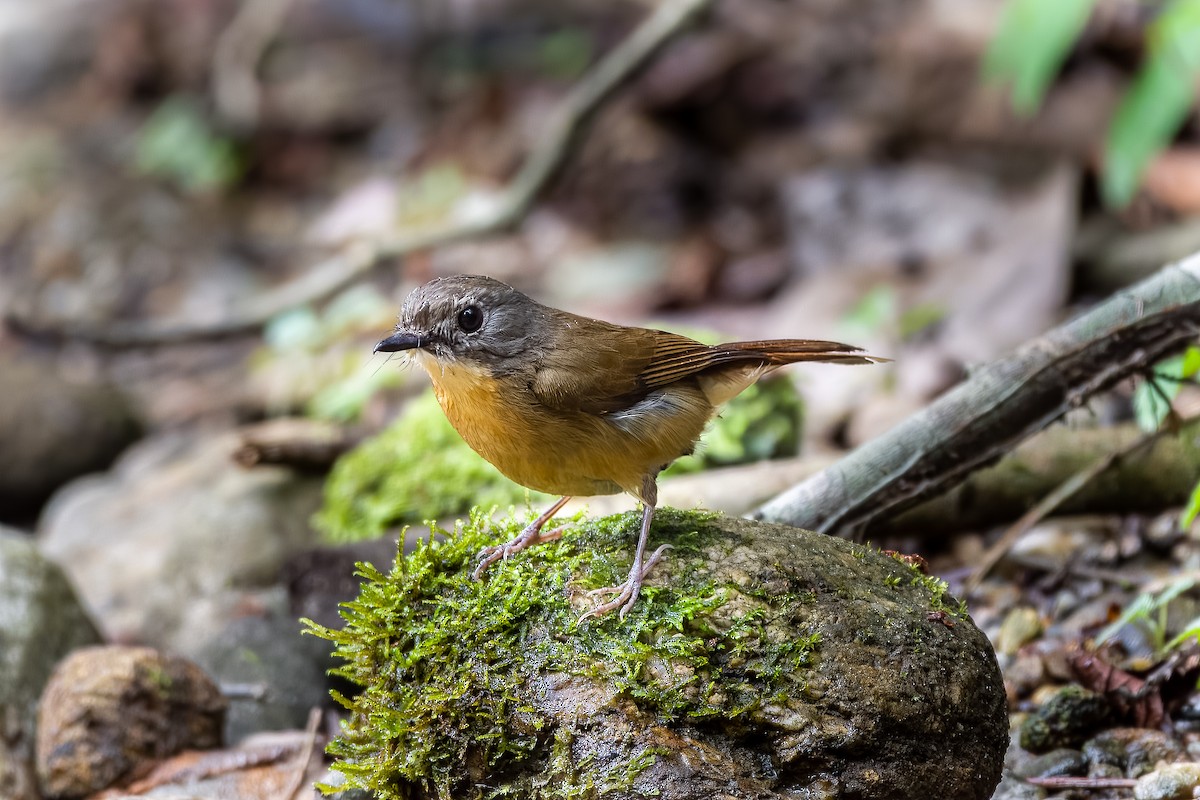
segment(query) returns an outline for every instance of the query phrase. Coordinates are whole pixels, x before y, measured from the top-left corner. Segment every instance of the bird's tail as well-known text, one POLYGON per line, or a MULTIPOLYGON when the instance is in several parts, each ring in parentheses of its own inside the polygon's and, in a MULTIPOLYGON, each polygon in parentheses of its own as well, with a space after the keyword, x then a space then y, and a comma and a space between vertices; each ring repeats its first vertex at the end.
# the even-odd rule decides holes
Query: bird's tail
POLYGON ((751 359, 760 357, 769 364, 780 365, 806 361, 847 364, 887 363, 890 359, 864 354, 861 348, 832 341, 797 339, 781 339, 775 340, 743 341, 717 345, 717 349, 727 351, 730 357, 751 359))

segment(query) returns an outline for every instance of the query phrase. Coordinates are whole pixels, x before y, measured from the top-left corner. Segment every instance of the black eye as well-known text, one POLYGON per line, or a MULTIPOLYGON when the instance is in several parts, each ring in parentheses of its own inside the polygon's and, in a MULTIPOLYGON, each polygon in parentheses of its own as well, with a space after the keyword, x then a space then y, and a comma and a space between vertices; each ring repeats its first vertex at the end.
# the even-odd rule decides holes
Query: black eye
POLYGON ((470 333, 477 331, 481 326, 483 322, 483 311, 477 306, 472 305, 465 308, 460 311, 457 317, 459 327, 465 332, 470 333))

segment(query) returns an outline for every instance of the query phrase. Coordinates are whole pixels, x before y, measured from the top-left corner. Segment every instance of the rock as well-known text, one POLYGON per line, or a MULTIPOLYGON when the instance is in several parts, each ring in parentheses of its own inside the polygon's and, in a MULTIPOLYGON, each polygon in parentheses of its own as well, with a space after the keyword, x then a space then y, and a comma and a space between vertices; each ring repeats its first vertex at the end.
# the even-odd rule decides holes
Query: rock
POLYGON ((20 736, 20 731, 15 726, 11 729, 0 730, 0 760, 0 796, 8 800, 41 800, 34 770, 31 749, 23 740, 8 741, 9 735, 20 736))
POLYGON ((1186 760, 1186 752, 1179 742, 1161 731, 1143 728, 1117 728, 1100 733, 1083 744, 1083 754, 1090 766, 1090 774, 1095 776, 1101 766, 1117 767, 1120 775, 1130 778, 1137 778, 1151 771, 1159 761, 1172 762, 1186 760))
POLYGON ((304 727, 310 710, 328 703, 329 683, 325 673, 332 665, 328 644, 310 636, 301 636, 301 625, 293 615, 268 617, 252 616, 234 618, 224 630, 197 649, 196 661, 231 694, 224 735, 227 741, 236 742, 253 733, 304 727))
POLYGON ((31 537, 0 525, 0 797, 10 800, 26 800, 37 797, 33 766, 36 705, 56 663, 73 650, 99 642, 99 634, 82 609, 70 585, 60 569, 38 553, 31 537))
POLYGON ((1161 765, 1158 769, 1141 777, 1134 787, 1134 800, 1185 800, 1195 797, 1195 788, 1200 785, 1200 763, 1187 762, 1161 765))
POLYGON ((1114 716, 1108 701, 1101 695, 1073 684, 1063 688, 1026 719, 1020 730, 1020 746, 1033 753, 1043 753, 1058 748, 1079 746, 1094 733, 1114 723, 1114 716))
POLYGON ((1022 646, 1040 636, 1044 632, 1040 617, 1035 609, 1028 607, 1012 608, 1005 617, 997 637, 996 646, 997 652, 1004 655, 1015 655, 1022 646))
POLYGON ((0 356, 0 373, 3 377, 4 391, 0 393, 0 439, 4 444, 4 458, 0 460, 0 507, 8 519, 35 511, 53 490, 77 476, 105 468, 138 435, 138 427, 129 404, 123 395, 112 387, 87 381, 68 380, 46 365, 26 360, 0 356))
POLYGON ((219 747, 226 703, 218 688, 198 666, 179 657, 165 656, 150 648, 108 646, 87 648, 75 652, 59 665, 44 692, 39 712, 37 740, 37 770, 43 794, 53 798, 78 798, 107 787, 140 765, 186 750, 219 747))
POLYGON ((1067 748, 1061 748, 1025 760, 1014 770, 1014 774, 1022 778, 1039 777, 1079 776, 1087 774, 1087 763, 1081 751, 1067 748))
POLYGON ((286 592, 280 581, 281 566, 291 554, 313 547, 316 537, 307 520, 319 505, 322 479, 280 467, 238 468, 230 456, 242 443, 236 432, 210 433, 165 435, 144 440, 126 454, 110 474, 77 482, 53 497, 38 528, 42 551, 61 563, 109 640, 148 643, 188 656, 223 629, 231 617, 249 613, 286 612, 286 592))
POLYGON ((992 647, 940 581, 866 546, 777 525, 660 508, 651 540, 674 544, 629 617, 577 620, 594 602, 583 591, 619 581, 627 571, 638 513, 604 518, 492 567, 483 583, 469 577, 480 546, 513 535, 526 519, 493 520, 487 534, 468 524, 436 546, 419 547, 389 575, 369 570, 359 599, 345 606, 346 628, 322 633, 338 642, 346 676, 366 688, 353 698, 349 725, 334 752, 349 763, 347 788, 368 788, 381 798, 478 797, 483 785, 500 794, 528 797, 551 785, 561 794, 597 792, 612 800, 656 796, 669 800, 725 798, 988 798, 998 781, 1009 737, 1003 685, 992 647))
POLYGON ((23 730, 32 735, 37 699, 41 694, 56 663, 73 650, 100 642, 95 626, 83 611, 70 584, 60 568, 39 554, 31 537, 0 526, 0 644, 0 709, 14 709, 23 730))

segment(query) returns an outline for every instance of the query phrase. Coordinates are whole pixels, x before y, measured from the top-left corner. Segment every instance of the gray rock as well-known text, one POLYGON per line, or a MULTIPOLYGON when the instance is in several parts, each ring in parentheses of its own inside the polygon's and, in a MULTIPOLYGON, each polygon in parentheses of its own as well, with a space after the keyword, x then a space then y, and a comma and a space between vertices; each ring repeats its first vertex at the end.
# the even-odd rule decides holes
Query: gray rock
POLYGON ((907 565, 864 546, 787 527, 659 509, 652 540, 675 543, 629 618, 575 621, 590 606, 579 586, 608 581, 628 568, 629 531, 636 529, 637 514, 591 521, 560 540, 495 565, 482 585, 469 577, 478 545, 513 532, 465 527, 436 547, 418 548, 401 569, 371 579, 347 610, 348 624, 338 633, 349 676, 367 688, 354 700, 345 756, 379 766, 366 785, 388 797, 483 797, 481 787, 512 796, 561 796, 599 791, 607 800, 747 798, 989 798, 998 781, 1009 737, 1005 695, 993 649, 942 586, 907 565))
POLYGON ((40 549, 60 563, 73 580, 89 610, 109 640, 145 642, 188 656, 224 628, 231 617, 249 612, 287 612, 286 591, 280 582, 281 565, 294 553, 311 548, 317 537, 307 522, 321 500, 321 481, 319 477, 298 475, 283 467, 239 468, 229 458, 241 441, 235 432, 163 436, 142 441, 125 455, 111 473, 77 482, 53 497, 39 526, 40 549))
POLYGON ((1022 778, 1041 777, 1079 776, 1087 774, 1088 764, 1081 751, 1067 748, 1060 748, 1038 756, 1034 756, 1022 762, 1018 769, 1014 770, 1014 774, 1022 778))
POLYGON ((33 768, 35 718, 37 703, 56 663, 73 650, 99 642, 99 634, 80 606, 72 588, 60 569, 39 554, 31 536, 0 526, 0 796, 6 800, 27 800, 37 797, 33 768))
POLYGON ((4 456, 0 461, 0 506, 8 516, 34 512, 51 492, 75 477, 104 468, 137 436, 139 427, 125 397, 114 388, 93 382, 68 380, 46 365, 9 357, 0 357, 0 373, 3 377, 4 391, 0 393, 0 435, 4 456))
POLYGON ((73 589, 62 571, 38 552, 32 538, 17 531, 0 527, 0 708, 15 708, 21 727, 31 734, 37 700, 44 688, 56 663, 71 651, 101 641, 96 628, 81 607, 73 589))
POLYGON ((216 685, 194 664, 182 658, 163 655, 150 648, 107 646, 79 649, 59 665, 46 688, 39 709, 37 740, 37 771, 43 793, 52 798, 82 797, 112 785, 137 767, 185 750, 219 747, 226 702, 216 685))
POLYGON ((1151 771, 1160 761, 1173 762, 1186 760, 1187 754, 1183 746, 1173 737, 1161 731, 1143 728, 1115 728, 1096 735, 1083 744, 1082 752, 1091 767, 1090 774, 1094 777, 1102 773, 1100 767, 1115 767, 1119 776, 1131 778, 1137 778, 1151 771))
POLYGON ((227 742, 238 742, 253 733, 304 727, 311 708, 323 706, 329 701, 329 683, 325 672, 333 665, 327 643, 313 637, 301 635, 301 625, 294 616, 270 617, 249 616, 233 619, 224 630, 200 647, 196 657, 197 663, 213 676, 231 696, 225 731, 227 742))

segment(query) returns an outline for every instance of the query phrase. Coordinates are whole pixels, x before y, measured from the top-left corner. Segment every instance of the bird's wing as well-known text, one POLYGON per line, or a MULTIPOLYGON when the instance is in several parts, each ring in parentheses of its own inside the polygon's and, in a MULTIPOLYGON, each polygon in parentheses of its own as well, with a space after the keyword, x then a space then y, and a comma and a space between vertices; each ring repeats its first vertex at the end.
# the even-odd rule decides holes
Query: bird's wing
POLYGON ((867 363, 884 360, 862 355, 859 348, 834 342, 811 340, 776 340, 741 342, 709 346, 679 334, 642 328, 632 328, 564 314, 563 339, 546 352, 530 386, 539 402, 548 407, 609 414, 628 408, 656 390, 692 376, 720 373, 719 366, 742 367, 747 380, 735 380, 739 391, 768 369, 797 361, 826 361, 846 363, 867 363), (577 350, 587 341, 587 357, 580 357, 577 350))

